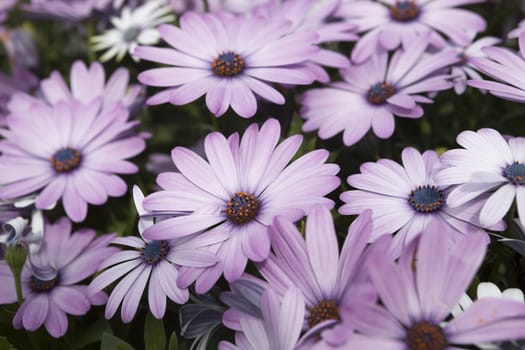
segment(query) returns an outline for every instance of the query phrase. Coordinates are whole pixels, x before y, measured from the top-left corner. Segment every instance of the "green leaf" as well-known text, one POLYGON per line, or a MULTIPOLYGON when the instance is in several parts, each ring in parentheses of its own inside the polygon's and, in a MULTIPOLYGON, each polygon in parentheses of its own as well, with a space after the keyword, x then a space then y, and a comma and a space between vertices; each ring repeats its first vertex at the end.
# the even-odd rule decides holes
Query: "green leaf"
POLYGON ((3 350, 16 350, 16 348, 12 345, 9 342, 6 337, 0 337, 0 349, 3 350))
POLYGON ((178 350, 178 343, 177 334, 174 332, 173 332, 170 338, 169 349, 167 350, 178 350))
POLYGON ((145 321, 144 338, 146 350, 164 350, 166 345, 166 339, 164 327, 163 320, 157 320, 149 311, 145 321))
POLYGON ((123 340, 111 334, 105 332, 102 336, 101 346, 100 350, 135 350, 134 348, 123 340))
POLYGON ((111 328, 108 321, 105 319, 101 319, 91 324, 88 328, 83 328, 79 329, 68 338, 72 339, 69 345, 71 349, 80 349, 90 344, 101 341, 102 336, 106 333, 111 332, 111 328))

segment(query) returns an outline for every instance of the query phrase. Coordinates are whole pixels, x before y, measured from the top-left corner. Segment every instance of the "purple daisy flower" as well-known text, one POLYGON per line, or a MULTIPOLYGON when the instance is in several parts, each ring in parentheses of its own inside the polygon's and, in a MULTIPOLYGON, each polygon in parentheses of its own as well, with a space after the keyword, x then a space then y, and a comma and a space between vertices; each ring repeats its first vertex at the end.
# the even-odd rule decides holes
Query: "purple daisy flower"
POLYGON ((257 264, 259 271, 274 289, 282 295, 290 286, 298 286, 305 300, 306 309, 304 327, 307 332, 303 340, 305 344, 320 341, 319 331, 323 341, 333 346, 337 346, 344 342, 349 333, 339 327, 346 321, 355 301, 363 302, 364 299, 375 301, 377 296, 362 271, 363 256, 372 231, 371 211, 364 213, 350 225, 343 248, 340 253, 332 216, 328 208, 319 206, 313 209, 307 217, 305 239, 293 223, 285 218, 277 217, 269 229, 275 255, 270 255, 267 260, 257 264))
POLYGON ((209 110, 217 116, 224 114, 230 105, 239 116, 250 118, 256 113, 257 107, 256 95, 278 104, 284 104, 285 100, 282 94, 272 87, 270 83, 290 84, 299 85, 312 83, 315 77, 306 63, 319 49, 314 45, 318 36, 313 32, 301 32, 288 34, 292 24, 278 20, 268 20, 242 16, 187 13, 180 18, 180 28, 170 25, 163 25, 158 28, 163 38, 172 48, 138 47, 133 54, 140 58, 173 66, 153 69, 141 73, 138 78, 143 84, 170 88, 153 95, 146 103, 153 105, 170 102, 175 105, 183 105, 193 101, 206 94, 206 104, 209 110))
POLYGON ((524 19, 519 22, 517 27, 511 30, 507 35, 508 38, 511 39, 515 39, 520 37, 523 32, 525 32, 525 19, 524 19))
MULTIPOLYGON (((38 252, 30 255, 22 272, 22 289, 24 301, 18 310, 13 320, 13 324, 16 329, 24 329, 33 331, 44 325, 47 331, 54 337, 60 337, 64 335, 68 327, 68 322, 66 314, 75 315, 85 315, 92 305, 103 305, 108 297, 102 292, 91 296, 87 294, 87 286, 79 283, 96 272, 98 267, 103 260, 115 253, 116 249, 108 246, 109 242, 114 238, 115 234, 106 234, 97 238, 95 230, 87 229, 82 229, 71 234, 71 222, 64 217, 53 224, 46 224, 44 242, 42 246, 38 252)), ((6 264, 0 262, 0 304, 12 303, 17 301, 14 280, 6 264)))
POLYGON ((139 123, 128 121, 128 111, 120 104, 114 104, 112 108, 102 109, 102 98, 97 98, 87 105, 74 100, 67 102, 60 102, 50 107, 42 103, 33 104, 27 112, 11 114, 7 119, 7 129, 0 129, 0 134, 5 138, 0 145, 0 166, 3 170, 0 174, 0 199, 10 199, 33 193, 37 194, 36 207, 40 209, 51 209, 60 198, 66 213, 75 223, 84 220, 87 214, 87 204, 101 205, 107 202, 108 196, 123 196, 127 189, 127 185, 117 174, 130 174, 138 171, 138 167, 125 159, 138 155, 145 147, 143 136, 136 136, 132 129, 139 123))
POLYGON ((5 126, 5 117, 9 114, 9 110, 7 107, 8 103, 13 95, 23 92, 28 92, 38 86, 38 79, 29 71, 21 67, 17 66, 13 67, 11 75, 0 73, 0 126, 5 126))
POLYGON ((487 226, 493 225, 502 219, 509 210, 515 198, 521 223, 525 224, 525 137, 515 137, 505 140, 499 132, 493 129, 484 128, 477 131, 464 131, 458 135, 457 142, 464 149, 455 149, 445 152, 441 157, 444 168, 437 174, 435 180, 441 186, 456 185, 449 195, 447 201, 448 207, 457 207, 469 202, 474 199, 478 198, 485 193, 490 192, 488 198, 484 197, 480 215, 480 224, 487 226))
POLYGON ((452 45, 451 49, 455 51, 460 57, 460 61, 451 67, 451 75, 453 78, 455 92, 459 95, 463 94, 467 86, 467 78, 482 80, 482 76, 476 71, 476 67, 472 64, 471 59, 475 57, 486 57, 486 54, 481 50, 485 47, 491 46, 501 42, 501 38, 491 37, 483 37, 465 46, 460 46, 452 45))
MULTIPOLYGON (((348 176, 347 182, 357 190, 344 191, 339 198, 346 203, 339 208, 339 213, 345 215, 359 214, 368 209, 372 209, 372 216, 374 224, 372 242, 384 234, 397 233, 393 239, 392 254, 397 257, 408 244, 425 230, 431 220, 441 220, 452 228, 449 232, 455 237, 470 233, 484 233, 479 216, 485 197, 457 207, 451 207, 446 203, 452 189, 445 185, 437 186, 435 178, 436 173, 442 166, 438 155, 433 151, 426 151, 422 155, 414 148, 408 147, 403 150, 402 155, 403 166, 388 159, 382 159, 374 163, 370 162, 361 165, 361 173, 348 176)), ((505 224, 498 219, 488 227, 493 230, 504 230, 505 224)))
POLYGON ((76 100, 88 105, 98 98, 102 99, 102 110, 113 108, 115 103, 120 103, 129 110, 133 114, 143 101, 144 88, 137 84, 129 85, 129 71, 125 68, 120 68, 112 74, 106 83, 104 68, 99 62, 94 62, 88 67, 81 61, 75 61, 71 67, 70 77, 71 87, 69 87, 59 72, 55 71, 51 73, 50 77, 41 81, 38 97, 34 97, 30 95, 22 93, 17 93, 13 95, 8 106, 9 111, 13 113, 27 113, 27 110, 35 103, 44 103, 52 106, 63 101, 76 100))
POLYGON ((336 175, 340 168, 335 164, 325 164, 328 154, 327 150, 316 150, 308 153, 289 164, 301 144, 302 136, 294 135, 284 140, 278 145, 281 131, 279 121, 270 118, 260 129, 253 123, 245 132, 241 140, 236 132, 227 139, 217 131, 206 136, 204 144, 207 161, 185 147, 176 147, 172 152, 173 160, 180 172, 159 174, 157 181, 162 190, 146 197, 143 204, 146 209, 154 213, 176 214, 181 215, 155 224, 143 233, 146 238, 155 240, 172 239, 208 230, 216 234, 226 233, 229 238, 211 248, 217 255, 219 260, 216 265, 205 269, 182 267, 178 282, 179 286, 187 286, 196 280, 196 292, 202 294, 209 290, 223 273, 229 282, 241 277, 248 260, 259 261, 266 259, 270 251, 270 240, 266 229, 276 215, 283 215, 294 221, 302 217, 317 203, 332 208, 333 201, 322 197, 339 186, 340 180, 336 175))
POLYGON ((377 136, 384 139, 390 137, 394 130, 394 116, 413 118, 420 118, 423 114, 423 110, 419 103, 431 103, 432 100, 419 94, 449 89, 453 85, 448 74, 436 73, 441 69, 459 61, 457 54, 450 51, 444 51, 434 54, 424 54, 427 47, 427 36, 419 36, 405 48, 398 50, 389 60, 387 51, 379 52, 360 65, 352 65, 348 68, 340 71, 344 81, 332 83, 328 87, 309 90, 301 96, 302 108, 300 114, 306 121, 303 126, 303 131, 308 132, 317 130, 320 138, 327 139, 344 130, 343 143, 348 146, 355 144, 372 128, 377 136))
MULTIPOLYGON (((339 0, 326 0, 322 1, 314 0, 275 0, 259 6, 253 11, 256 15, 266 19, 279 19, 293 22, 289 33, 309 31, 314 31, 319 35, 316 44, 341 41, 346 42, 358 40, 358 36, 354 33, 357 26, 345 21, 329 21, 340 2, 339 0)), ((337 68, 345 68, 349 66, 349 61, 347 57, 341 54, 331 50, 321 48, 320 51, 313 55, 310 59, 309 64, 311 68, 317 75, 317 80, 324 83, 330 82, 330 78, 326 72, 321 66, 337 68)))
POLYGON ((0 22, 3 22, 7 17, 8 13, 11 9, 17 2, 17 0, 3 0, 1 4, 0 5, 0 22))
POLYGON ((482 51, 486 54, 487 58, 472 58, 471 62, 477 69, 499 81, 481 80, 467 80, 468 85, 481 89, 488 90, 491 94, 501 98, 520 103, 525 103, 525 85, 524 81, 525 73, 525 62, 524 58, 525 50, 525 34, 520 36, 519 43, 520 52, 518 53, 506 48, 492 47, 484 47, 482 51))
POLYGON ((463 46, 471 42, 473 35, 486 29, 486 22, 480 15, 463 9, 455 8, 456 6, 483 2, 483 0, 345 0, 336 12, 336 16, 342 17, 358 27, 358 32, 365 32, 352 51, 351 57, 354 62, 361 63, 376 53, 379 49, 392 50, 401 46, 408 49, 410 43, 429 30, 432 34, 425 39, 433 46, 437 48, 445 48, 447 44, 443 34, 456 44, 463 46))
POLYGON ((454 243, 443 232, 451 229, 440 221, 436 221, 427 228, 426 234, 420 236, 419 244, 412 244, 401 256, 398 263, 392 261, 384 252, 390 241, 389 235, 376 243, 369 256, 369 269, 372 281, 377 289, 382 305, 366 303, 357 304, 353 314, 355 329, 363 335, 354 335, 346 347, 359 350, 370 349, 408 350, 417 349, 440 350, 456 350, 472 344, 520 338, 524 336, 525 322, 525 304, 512 300, 503 300, 495 298, 480 299, 460 315, 449 320, 447 318, 469 285, 484 257, 488 240, 484 235, 470 234, 463 236, 454 243))
MULTIPOLYGON (((96 277, 89 286, 89 294, 95 294, 116 281, 120 279, 109 297, 105 311, 105 316, 108 320, 113 316, 122 302, 121 316, 124 323, 128 323, 133 319, 137 311, 140 300, 149 281, 148 292, 148 301, 150 312, 158 319, 163 318, 166 310, 166 297, 178 304, 183 304, 188 301, 189 295, 187 288, 180 288, 175 284, 178 277, 178 267, 174 264, 196 267, 207 267, 216 263, 216 258, 214 254, 202 250, 201 248, 225 239, 226 235, 219 235, 201 234, 197 238, 187 237, 176 240, 149 240, 131 236, 115 238, 112 243, 132 248, 115 254, 107 259, 100 265, 99 270, 107 269, 96 277)), ((148 215, 141 205, 144 196, 136 185, 133 190, 135 204, 139 215, 148 215)), ((141 233, 153 224, 153 220, 139 220, 139 232, 141 233)))
POLYGON ((91 16, 96 11, 103 11, 111 4, 113 0, 31 0, 30 4, 23 4, 22 9, 34 16, 38 18, 48 19, 53 19, 76 22, 91 16))
POLYGON ((295 287, 290 287, 281 299, 277 293, 270 289, 267 289, 262 296, 261 304, 263 320, 246 314, 241 315, 240 321, 242 332, 236 332, 235 340, 236 346, 223 340, 219 344, 219 350, 291 350, 296 349, 297 342, 301 332, 302 324, 304 319, 305 301, 299 289, 295 287))

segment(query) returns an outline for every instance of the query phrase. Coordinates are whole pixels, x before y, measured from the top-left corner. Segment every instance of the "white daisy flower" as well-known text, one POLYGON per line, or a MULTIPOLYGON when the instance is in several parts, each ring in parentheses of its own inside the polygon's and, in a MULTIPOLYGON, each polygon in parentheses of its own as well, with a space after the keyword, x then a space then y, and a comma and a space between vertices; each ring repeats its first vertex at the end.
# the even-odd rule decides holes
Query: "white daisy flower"
POLYGON ((91 38, 94 51, 108 50, 100 57, 100 61, 104 62, 109 60, 116 56, 117 61, 121 61, 128 51, 134 61, 139 59, 132 54, 135 48, 139 45, 152 45, 157 43, 160 39, 160 35, 156 27, 161 24, 173 21, 175 17, 172 13, 170 6, 163 0, 150 0, 143 5, 132 9, 127 6, 122 8, 120 17, 112 17, 111 22, 114 28, 108 30, 102 34, 91 38))

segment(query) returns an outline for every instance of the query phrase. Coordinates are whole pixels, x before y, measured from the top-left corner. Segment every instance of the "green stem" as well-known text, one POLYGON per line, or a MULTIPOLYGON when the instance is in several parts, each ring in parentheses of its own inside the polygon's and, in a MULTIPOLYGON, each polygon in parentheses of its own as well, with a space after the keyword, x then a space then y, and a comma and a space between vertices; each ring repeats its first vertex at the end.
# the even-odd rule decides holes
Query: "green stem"
POLYGON ((204 10, 207 12, 209 12, 209 1, 207 0, 203 0, 204 4, 204 10))
POLYGON ((15 244, 7 247, 5 255, 5 260, 11 271, 14 279, 17 298, 19 305, 22 305, 23 301, 22 287, 21 276, 22 272, 27 256, 27 248, 22 244, 15 244))
POLYGON ((22 286, 21 277, 21 270, 16 271, 12 270, 13 276, 14 276, 15 286, 17 296, 18 304, 21 306, 23 302, 22 286))

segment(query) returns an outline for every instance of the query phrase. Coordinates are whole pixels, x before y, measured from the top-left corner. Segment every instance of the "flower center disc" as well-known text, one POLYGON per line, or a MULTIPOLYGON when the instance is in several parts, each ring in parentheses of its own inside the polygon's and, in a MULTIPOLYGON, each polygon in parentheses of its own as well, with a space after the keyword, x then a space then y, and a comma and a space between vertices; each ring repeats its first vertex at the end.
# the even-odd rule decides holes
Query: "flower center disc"
POLYGON ((165 258, 169 250, 169 247, 166 241, 160 240, 155 240, 146 244, 142 251, 141 255, 142 255, 144 261, 148 264, 153 265, 165 258))
POLYGON ((414 19, 418 16, 420 12, 420 8, 414 1, 410 0, 408 1, 397 1, 395 5, 390 8, 390 13, 392 18, 398 21, 405 22, 410 21, 414 19))
POLYGON ((525 164, 519 163, 520 162, 516 162, 510 165, 508 165, 505 169, 504 167, 503 173, 504 177, 508 179, 512 184, 517 185, 525 185, 525 164))
POLYGON ((244 69, 245 63, 241 56, 232 51, 227 51, 222 53, 216 58, 214 60, 212 64, 212 69, 215 75, 220 76, 229 77, 237 75, 241 73, 244 69))
POLYGON ((50 280, 42 280, 34 276, 31 276, 30 281, 30 288, 35 292, 46 292, 54 288, 58 283, 58 274, 56 277, 50 280))
POLYGON ((236 192, 230 199, 227 203, 226 214, 229 221, 235 224, 241 225, 249 222, 256 218, 260 208, 259 203, 253 195, 242 192, 236 192))
POLYGON ((369 88, 368 92, 367 99, 370 103, 378 105, 385 103, 385 101, 393 95, 394 95, 396 91, 394 87, 390 83, 386 82, 379 82, 369 88))
POLYGON ((134 42, 138 37, 141 31, 142 30, 138 27, 131 27, 124 31, 123 36, 124 41, 128 43, 134 42))
POLYGON ((337 302, 334 300, 325 300, 314 306, 310 313, 308 318, 308 322, 309 328, 312 328, 318 324, 328 320, 340 320, 340 317, 337 302))
POLYGON ((414 325, 408 330, 406 339, 409 350, 444 350, 447 344, 444 334, 441 327, 433 325, 425 321, 419 322, 414 325))
POLYGON ((63 148, 59 150, 51 157, 50 161, 52 165, 56 172, 62 173, 66 173, 70 172, 78 167, 81 161, 81 155, 79 151, 73 148, 67 147, 68 148, 63 148))
POLYGON ((424 186, 420 186, 415 190, 411 192, 408 199, 410 204, 417 212, 424 213, 429 213, 434 212, 440 209, 444 202, 443 192, 435 187, 434 185, 426 185, 424 186))

